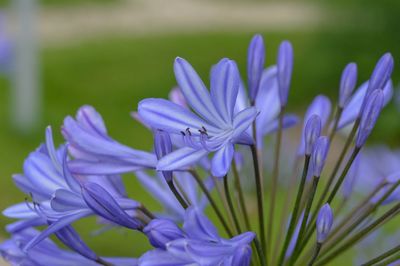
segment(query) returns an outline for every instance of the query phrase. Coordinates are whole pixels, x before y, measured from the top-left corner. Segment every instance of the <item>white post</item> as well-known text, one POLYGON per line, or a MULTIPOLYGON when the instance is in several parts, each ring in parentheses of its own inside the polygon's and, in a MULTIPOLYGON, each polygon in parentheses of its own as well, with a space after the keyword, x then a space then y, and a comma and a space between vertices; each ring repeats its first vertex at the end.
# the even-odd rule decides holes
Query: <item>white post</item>
POLYGON ((12 0, 14 7, 14 12, 16 20, 15 45, 15 54, 13 69, 13 82, 11 90, 11 118, 14 126, 23 133, 28 133, 33 131, 38 125, 40 121, 41 107, 41 93, 38 76, 39 72, 38 59, 38 46, 36 22, 37 16, 37 0, 12 0))

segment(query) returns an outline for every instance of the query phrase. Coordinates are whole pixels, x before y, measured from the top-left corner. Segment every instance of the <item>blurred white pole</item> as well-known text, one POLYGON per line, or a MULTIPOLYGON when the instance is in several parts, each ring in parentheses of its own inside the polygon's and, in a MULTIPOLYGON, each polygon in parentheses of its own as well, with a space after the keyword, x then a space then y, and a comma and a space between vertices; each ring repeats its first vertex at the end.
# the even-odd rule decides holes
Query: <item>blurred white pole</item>
POLYGON ((14 69, 13 70, 13 86, 11 89, 11 118, 15 127, 23 133, 28 133, 34 130, 38 125, 40 121, 41 107, 41 92, 39 84, 38 57, 37 20, 37 0, 12 0, 14 11, 16 24, 14 69))

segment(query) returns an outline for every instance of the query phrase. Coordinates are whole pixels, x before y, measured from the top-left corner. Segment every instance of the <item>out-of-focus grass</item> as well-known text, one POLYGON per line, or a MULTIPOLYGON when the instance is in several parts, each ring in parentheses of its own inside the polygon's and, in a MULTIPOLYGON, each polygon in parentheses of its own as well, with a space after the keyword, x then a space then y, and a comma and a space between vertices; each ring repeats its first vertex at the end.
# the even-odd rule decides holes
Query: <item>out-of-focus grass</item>
MULTIPOLYGON (((166 97, 168 92, 175 84, 172 66, 175 57, 180 56, 189 60, 206 81, 210 67, 223 57, 229 57, 237 61, 242 72, 245 73, 246 56, 247 46, 252 34, 248 33, 224 34, 180 35, 157 37, 116 37, 112 39, 101 39, 59 48, 47 48, 42 53, 42 76, 44 92, 44 118, 38 134, 19 134, 7 127, 8 113, 8 96, 5 79, 1 81, 0 100, 0 116, 2 123, 0 134, 0 154, 1 196, 0 209, 24 199, 24 195, 18 191, 12 183, 11 174, 22 170, 23 159, 43 140, 44 126, 50 124, 57 134, 56 140, 62 141, 58 131, 65 115, 73 115, 79 106, 86 104, 94 105, 105 119, 111 136, 125 144, 141 149, 151 149, 152 138, 148 131, 130 118, 129 112, 135 110, 139 100, 148 97, 166 97)), ((343 32, 328 32, 264 33, 267 49, 267 61, 269 65, 275 61, 278 44, 283 39, 291 39, 295 50, 295 67, 290 98, 290 108, 295 111, 303 110, 316 94, 325 93, 335 100, 341 71, 347 62, 354 61, 359 64, 360 81, 367 79, 380 55, 386 51, 391 51, 397 59, 400 55, 400 49, 397 42, 389 36, 379 32, 372 33, 347 31, 343 32)), ((139 234, 112 231, 93 238, 88 233, 95 228, 92 224, 84 221, 77 223, 78 229, 82 232, 90 245, 105 255, 140 255, 147 247, 139 234)), ((397 111, 391 106, 384 114, 374 132, 373 140, 397 144, 400 125, 397 121, 397 111)), ((125 180, 131 196, 155 207, 148 196, 141 190, 133 175, 127 175, 125 180)), ((2 228, 9 220, 2 217, 0 223, 2 228)), ((395 72, 394 79, 398 80, 399 75, 395 72)))

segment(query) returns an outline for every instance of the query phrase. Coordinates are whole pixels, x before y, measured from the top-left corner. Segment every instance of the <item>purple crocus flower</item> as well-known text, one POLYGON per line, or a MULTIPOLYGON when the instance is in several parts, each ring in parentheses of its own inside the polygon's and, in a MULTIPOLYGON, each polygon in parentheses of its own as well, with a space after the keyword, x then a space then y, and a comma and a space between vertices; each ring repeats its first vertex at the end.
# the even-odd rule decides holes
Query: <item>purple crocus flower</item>
POLYGON ((236 64, 232 60, 222 59, 214 68, 211 74, 211 95, 204 84, 190 64, 182 58, 176 58, 174 68, 177 81, 187 102, 198 115, 178 105, 163 99, 147 99, 140 101, 138 109, 140 118, 153 128, 163 130, 171 134, 181 135, 187 145, 163 157, 157 164, 157 170, 164 171, 179 170, 187 168, 211 152, 215 152, 211 165, 211 171, 213 175, 219 177, 223 176, 228 172, 234 153, 234 144, 252 144, 252 139, 245 131, 255 119, 257 112, 255 107, 247 108, 235 115, 234 111, 239 85, 239 76, 236 64))
POLYGON ((106 128, 102 118, 92 106, 83 106, 78 111, 75 119, 69 116, 65 118, 62 130, 64 137, 69 143, 69 151, 74 158, 69 164, 72 173, 87 175, 117 174, 140 170, 146 168, 155 168, 156 162, 157 161, 155 155, 147 152, 136 150, 119 143, 108 136, 106 128))
POLYGON ((344 108, 344 107, 347 103, 356 85, 357 79, 357 65, 354 63, 349 63, 345 68, 343 71, 341 78, 339 92, 339 100, 338 104, 340 108, 344 108))
POLYGON ((218 235, 217 230, 211 222, 200 211, 190 206, 186 211, 185 216, 185 220, 183 226, 184 237, 178 238, 165 244, 165 249, 158 249, 147 252, 139 259, 139 265, 150 266, 161 265, 165 266, 188 265, 202 265, 206 266, 219 265, 249 265, 251 254, 251 250, 249 246, 255 235, 253 232, 247 232, 230 239, 226 239, 222 238, 218 235), (241 261, 244 264, 236 264, 241 261))
POLYGON ((288 41, 283 41, 279 48, 277 62, 278 73, 279 93, 281 107, 285 107, 287 103, 290 86, 292 76, 293 64, 293 49, 291 43, 288 41))
POLYGON ((306 146, 305 139, 306 141, 305 134, 306 124, 309 119, 310 119, 312 115, 318 115, 320 119, 321 126, 321 130, 323 129, 327 122, 329 118, 331 111, 331 103, 328 97, 327 97, 323 95, 319 95, 315 97, 313 101, 308 108, 306 113, 304 117, 304 122, 302 131, 301 140, 300 144, 298 148, 298 156, 304 155, 305 153, 306 146))
POLYGON ((326 204, 322 206, 318 214, 316 222, 317 240, 318 243, 323 243, 327 237, 332 227, 333 223, 333 213, 331 208, 329 204, 327 202, 326 204))
POLYGON ((252 39, 249 46, 248 50, 247 65, 248 87, 248 92, 250 100, 254 102, 257 97, 260 85, 261 76, 264 68, 265 58, 265 49, 264 42, 262 36, 257 34, 252 39))
MULTIPOLYGON (((9 239, 0 244, 0 252, 3 258, 12 265, 25 265, 44 266, 48 265, 57 266, 76 266, 80 265, 95 266, 99 265, 98 263, 83 256, 82 255, 61 249, 52 241, 50 239, 46 239, 28 251, 27 252, 22 249, 30 240, 40 234, 40 232, 34 229, 29 228, 15 234, 9 239)), ((133 258, 102 258, 102 260, 116 265, 127 266, 133 266, 138 265, 137 260, 133 258)), ((97 262, 101 259, 97 257, 97 262)))

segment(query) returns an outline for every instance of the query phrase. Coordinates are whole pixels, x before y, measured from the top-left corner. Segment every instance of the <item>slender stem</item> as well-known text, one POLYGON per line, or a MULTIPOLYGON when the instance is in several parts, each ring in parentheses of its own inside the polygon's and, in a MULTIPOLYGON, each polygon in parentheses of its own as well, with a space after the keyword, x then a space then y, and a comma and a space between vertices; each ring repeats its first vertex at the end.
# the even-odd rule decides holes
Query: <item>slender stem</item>
POLYGON ((270 194, 269 217, 269 219, 267 231, 267 239, 268 243, 271 243, 272 236, 272 232, 274 228, 274 220, 275 206, 277 186, 279 174, 279 168, 280 154, 282 135, 282 128, 284 112, 284 107, 281 107, 281 108, 278 120, 278 128, 276 142, 274 159, 274 163, 272 175, 272 181, 270 194))
POLYGON ((187 205, 192 205, 190 200, 188 196, 182 186, 179 182, 179 181, 174 178, 173 179, 174 185, 175 185, 180 195, 182 195, 183 199, 189 204, 187 205))
POLYGON ((139 207, 139 208, 143 213, 144 214, 149 218, 151 219, 155 219, 155 218, 154 214, 150 211, 142 204, 139 207))
POLYGON ((229 228, 232 228, 234 226, 233 221, 233 219, 230 213, 229 212, 229 207, 226 198, 225 194, 221 185, 221 182, 219 182, 218 178, 214 176, 212 176, 213 181, 216 189, 218 193, 217 193, 220 200, 222 202, 225 213, 228 217, 228 221, 229 228))
POLYGON ((295 263, 301 251, 301 245, 305 231, 309 215, 312 205, 317 188, 320 177, 318 176, 314 176, 313 179, 312 187, 308 198, 303 217, 301 225, 293 253, 290 261, 291 261, 290 265, 295 263))
POLYGON ((228 204, 231 215, 232 215, 236 230, 239 235, 242 232, 235 210, 230 194, 228 180, 228 178, 226 174, 223 179, 224 179, 224 186, 225 194, 228 204))
POLYGON ((189 170, 189 171, 195 179, 198 184, 203 192, 206 196, 215 212, 225 230, 229 237, 233 237, 233 235, 227 223, 217 205, 213 199, 211 195, 199 176, 196 171, 192 170, 189 170))
POLYGON ((360 240, 367 236, 369 233, 385 223, 390 220, 391 217, 396 215, 398 212, 400 208, 400 203, 398 203, 394 206, 384 214, 368 226, 361 230, 357 233, 340 247, 333 251, 327 256, 320 261, 318 261, 317 265, 324 265, 352 246, 360 240))
POLYGON ((263 200, 263 195, 261 181, 261 176, 258 159, 257 154, 256 146, 254 145, 250 145, 251 149, 253 160, 255 176, 255 180, 257 193, 258 213, 259 225, 259 229, 261 241, 261 245, 264 252, 266 251, 265 229, 264 219, 263 200))
POLYGON ((371 266, 383 260, 400 251, 400 244, 391 249, 372 259, 362 264, 361 266, 371 266))
POLYGON ((176 198, 184 209, 187 209, 188 207, 188 205, 180 194, 176 188, 174 184, 173 179, 169 180, 171 181, 167 181, 167 183, 171 191, 172 191, 176 198))
MULTIPOLYGON (((286 235, 286 229, 289 211, 290 203, 292 203, 292 200, 295 194, 295 192, 296 186, 294 186, 290 185, 285 198, 284 196, 284 201, 283 208, 279 222, 280 225, 279 232, 276 239, 274 251, 273 251, 271 260, 273 264, 274 263, 277 256, 280 256, 279 251, 281 247, 283 239, 286 235)), ((296 156, 296 158, 293 167, 291 176, 289 180, 289 184, 294 184, 296 181, 297 172, 299 163, 300 163, 300 157, 296 156)))
POLYGON ((256 248, 258 255, 259 258, 262 266, 266 266, 267 265, 266 258, 265 258, 263 250, 259 240, 258 241, 258 237, 256 236, 253 241, 256 247, 256 248))
POLYGON ((336 132, 341 115, 344 109, 338 106, 337 107, 337 108, 334 119, 333 123, 334 123, 329 135, 329 143, 332 143, 332 141, 336 132))
POLYGON ((388 191, 386 191, 384 195, 380 198, 378 202, 377 202, 369 208, 368 208, 364 214, 359 216, 353 223, 340 234, 334 238, 333 237, 330 241, 329 239, 329 244, 324 245, 325 249, 323 250, 329 250, 332 246, 336 246, 348 236, 349 236, 352 231, 360 225, 362 221, 370 215, 370 214, 375 212, 379 207, 393 192, 400 184, 400 180, 394 184, 388 191))
POLYGON ((316 260, 318 256, 322 246, 322 243, 318 242, 317 243, 315 249, 314 254, 312 258, 308 264, 308 266, 312 266, 316 260))
POLYGON ((397 262, 395 261, 400 260, 400 254, 396 254, 398 255, 392 257, 377 265, 375 266, 385 266, 389 265, 393 262, 397 262))
POLYGON ((251 231, 251 225, 250 227, 249 217, 247 209, 245 202, 244 196, 241 184, 240 179, 236 165, 236 161, 234 159, 232 163, 232 168, 234 176, 234 181, 235 189, 237 192, 237 193, 239 200, 239 205, 241 209, 241 211, 243 215, 244 221, 247 231, 251 231))
POLYGON ((285 239, 283 248, 280 254, 278 265, 282 265, 284 261, 284 258, 295 228, 297 220, 298 212, 300 204, 304 189, 306 179, 308 171, 310 159, 311 158, 308 154, 305 158, 302 176, 301 179, 297 194, 295 203, 288 229, 285 239))
POLYGON ((349 149, 352 142, 357 131, 360 121, 361 120, 357 119, 347 139, 340 155, 328 179, 328 181, 320 197, 315 209, 314 209, 311 221, 311 225, 315 224, 316 214, 322 206, 326 197, 327 196, 331 186, 338 172, 348 150, 349 149))
POLYGON ((342 174, 339 178, 334 187, 327 200, 327 203, 331 203, 336 195, 344 180, 353 162, 358 154, 360 150, 360 147, 355 147, 357 148, 354 148, 353 152, 342 173, 342 174))

